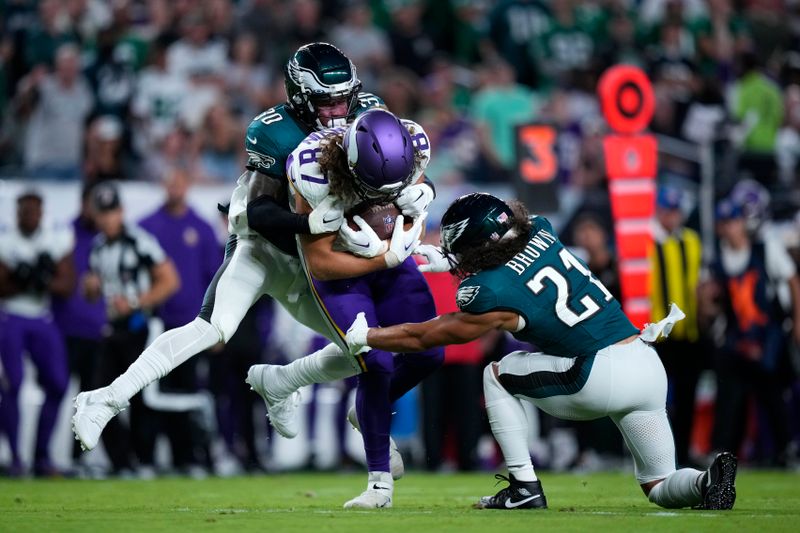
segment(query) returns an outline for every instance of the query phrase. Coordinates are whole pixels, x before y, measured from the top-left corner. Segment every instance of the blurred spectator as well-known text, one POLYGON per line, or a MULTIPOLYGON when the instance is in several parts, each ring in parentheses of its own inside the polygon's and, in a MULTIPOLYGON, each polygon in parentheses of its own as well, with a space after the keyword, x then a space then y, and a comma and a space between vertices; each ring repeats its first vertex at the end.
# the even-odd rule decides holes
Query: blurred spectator
MULTIPOLYGON (((222 253, 213 230, 185 201, 191 182, 191 177, 184 168, 173 168, 164 177, 163 181, 166 193, 165 203, 154 213, 140 221, 139 226, 156 238, 166 254, 172 259, 180 279, 180 288, 160 305, 156 313, 163 322, 165 330, 174 329, 192 321, 200 308, 205 290, 209 286, 222 260, 222 253)), ((185 395, 195 395, 198 391, 197 365, 200 358, 194 358, 184 363, 159 381, 158 388, 170 394, 171 402, 175 407, 175 412, 161 411, 159 423, 171 442, 173 463, 176 468, 192 468, 208 461, 203 450, 207 437, 190 410, 179 410, 177 399, 185 395)))
POLYGON ((137 79, 135 69, 136 64, 135 49, 123 42, 111 41, 101 45, 98 49, 98 56, 91 68, 86 72, 92 86, 96 99, 95 105, 97 113, 113 115, 121 119, 126 119, 129 111, 129 105, 135 91, 137 79))
POLYGON ((49 67, 54 64, 57 50, 67 43, 72 43, 76 41, 76 35, 69 30, 69 18, 60 0, 41 0, 38 4, 38 16, 31 27, 27 29, 23 38, 25 65, 30 70, 40 67, 49 67))
POLYGON ((621 296, 617 261, 612 249, 607 230, 600 217, 593 213, 587 212, 578 216, 572 225, 573 239, 574 245, 582 250, 585 254, 584 258, 592 274, 602 282, 615 299, 622 301, 621 296))
POLYGON ((276 46, 276 43, 284 43, 288 30, 291 25, 291 12, 289 3, 278 0, 251 0, 247 2, 240 3, 236 25, 239 31, 252 35, 257 39, 258 44, 257 49, 260 54, 260 59, 271 65, 278 65, 282 66, 291 51, 285 46, 276 46))
MULTIPOLYGON (((100 232, 92 247, 89 260, 90 270, 82 279, 82 289, 90 302, 101 298, 105 304, 109 323, 103 342, 102 355, 98 369, 98 382, 107 383, 122 373, 144 349, 148 334, 148 317, 153 309, 159 306, 178 289, 180 282, 173 264, 153 237, 139 228, 126 225, 123 221, 123 210, 116 187, 109 183, 103 183, 93 187, 92 204, 96 225, 100 232)), ((110 421, 101 437, 115 473, 132 470, 131 447, 135 450, 142 476, 150 475, 153 464, 155 426, 151 422, 155 412, 144 406, 141 394, 130 401, 130 430, 124 427, 121 419, 117 417, 110 421)))
POLYGON ((733 117, 740 121, 745 134, 742 144, 743 153, 739 163, 740 169, 749 171, 754 179, 769 185, 774 182, 776 165, 774 159, 775 143, 778 130, 783 125, 784 115, 783 99, 779 87, 760 70, 757 55, 749 52, 740 57, 741 78, 733 85, 731 105, 733 117))
POLYGON ((530 44, 534 42, 548 30, 551 24, 549 12, 544 3, 538 0, 502 0, 495 5, 489 16, 489 36, 492 44, 497 53, 512 66, 516 74, 516 80, 523 84, 533 87, 538 87, 540 83, 540 67, 531 52, 530 44))
POLYGON ((423 6, 421 0, 398 0, 390 3, 391 19, 392 23, 389 33, 389 38, 391 43, 393 60, 395 65, 407 68, 419 75, 427 74, 435 51, 433 39, 426 31, 422 22, 423 6))
POLYGON ((6 435, 11 453, 11 463, 7 469, 7 475, 15 477, 25 473, 19 450, 19 396, 23 378, 23 353, 27 353, 36 368, 38 381, 45 394, 39 415, 33 470, 36 476, 50 476, 59 474, 52 463, 49 447, 62 399, 68 384, 67 358, 62 337, 52 317, 50 306, 50 295, 68 296, 74 288, 75 276, 72 260, 73 236, 69 230, 58 230, 42 227, 42 198, 37 192, 25 192, 17 198, 17 226, 0 234, 0 358, 3 370, 3 378, 0 382, 0 431, 6 435))
POLYGON ((784 125, 779 131, 776 138, 776 160, 779 172, 780 181, 785 185, 800 184, 800 85, 792 85, 787 88, 785 94, 786 121, 784 125))
POLYGON ((475 95, 470 106, 471 115, 480 132, 481 150, 494 168, 490 178, 497 181, 508 181, 514 164, 516 144, 515 126, 530 120, 534 117, 539 104, 535 95, 529 88, 514 82, 514 72, 508 64, 498 60, 483 66, 481 77, 481 88, 475 95))
POLYGON ((86 145, 86 156, 84 162, 84 179, 87 184, 93 184, 101 181, 126 179, 129 177, 124 154, 122 150, 123 134, 123 127, 121 121, 113 115, 101 115, 91 122, 87 132, 86 145))
POLYGON ((381 71, 391 63, 391 51, 386 33, 379 28, 372 25, 372 11, 368 3, 364 0, 353 0, 346 5, 343 24, 335 26, 331 33, 332 44, 339 48, 357 65, 358 75, 365 87, 374 87, 381 71))
POLYGON ((422 101, 422 96, 417 76, 409 70, 400 68, 390 68, 381 75, 377 93, 384 101, 387 108, 399 117, 414 117, 422 101))
POLYGON ((214 181, 233 182, 238 178, 244 165, 244 145, 242 141, 244 130, 244 126, 234 118, 226 104, 222 102, 211 107, 206 115, 202 129, 199 134, 200 142, 200 161, 202 168, 203 176, 214 181))
POLYGON ((321 16, 321 8, 319 0, 296 0, 290 3, 291 9, 290 23, 288 35, 288 40, 284 45, 284 49, 283 58, 289 57, 296 49, 305 44, 313 42, 323 41, 327 41, 327 31, 322 27, 321 16))
POLYGON ((785 465, 789 435, 787 425, 787 407, 782 394, 787 387, 785 350, 788 339, 783 330, 785 313, 776 300, 776 287, 787 283, 791 291, 793 324, 792 337, 795 343, 800 342, 800 286, 795 265, 780 242, 774 239, 757 242, 749 236, 741 206, 729 200, 723 200, 717 207, 718 232, 720 237, 719 256, 712 269, 726 319, 725 341, 716 356, 717 386, 717 401, 712 442, 713 449, 738 450, 743 442, 747 420, 747 400, 751 394, 755 396, 769 427, 772 450, 762 450, 761 456, 770 465, 785 465))
POLYGON ((35 178, 80 179, 85 121, 92 108, 93 96, 85 79, 80 75, 79 52, 76 46, 68 44, 58 48, 54 73, 50 76, 43 67, 37 68, 21 81, 19 89, 23 113, 29 116, 24 149, 24 163, 28 174, 35 178))
POLYGON ((553 16, 550 26, 530 45, 534 48, 531 54, 537 57, 537 62, 550 79, 560 80, 562 83, 567 80, 567 76, 571 71, 589 68, 594 50, 593 37, 577 19, 577 7, 573 0, 553 0, 550 4, 553 16))
POLYGON ((197 137, 190 134, 183 128, 177 127, 167 133, 157 150, 148 150, 142 168, 140 178, 152 181, 157 181, 168 172, 169 168, 180 167, 185 167, 195 181, 204 179, 203 169, 200 163, 198 152, 197 137))
POLYGON ((705 17, 699 17, 692 22, 692 29, 696 40, 700 69, 704 74, 720 76, 722 79, 729 80, 733 69, 734 57, 752 48, 747 20, 734 9, 732 0, 708 0, 708 9, 705 17))
POLYGON ((268 99, 267 88, 271 79, 269 71, 263 65, 258 62, 258 42, 253 34, 239 34, 233 43, 232 54, 232 62, 226 73, 226 93, 231 100, 234 113, 240 117, 249 120, 264 109, 271 105, 268 99))
MULTIPOLYGON (((102 301, 89 302, 77 286, 66 296, 55 296, 52 304, 54 318, 64 338, 69 364, 70 374, 76 377, 79 390, 90 390, 96 387, 95 376, 101 355, 100 351, 103 328, 106 323, 105 307, 102 301)), ((91 187, 85 185, 81 193, 80 212, 71 224, 73 231, 75 244, 72 259, 75 275, 79 279, 89 271, 89 255, 92 243, 97 233, 93 218, 91 203, 91 187)), ((81 450, 79 441, 74 440, 72 456, 74 461, 80 456, 81 450)))
POLYGON ((675 303, 686 314, 686 318, 676 324, 668 338, 659 343, 657 350, 666 370, 669 382, 668 409, 675 439, 677 465, 685 466, 690 465, 690 444, 694 419, 696 388, 701 371, 706 368, 708 348, 702 343, 698 318, 698 292, 702 254, 701 240, 697 232, 685 226, 686 195, 682 190, 672 186, 661 186, 657 191, 656 223, 654 227, 655 245, 651 255, 651 322, 656 323, 667 315, 671 304, 675 303))
POLYGON ((145 155, 156 149, 179 123, 181 115, 188 112, 184 100, 189 88, 188 77, 167 69, 167 52, 168 44, 165 39, 160 38, 152 42, 148 64, 140 73, 131 108, 132 114, 135 121, 134 144, 140 154, 145 155))

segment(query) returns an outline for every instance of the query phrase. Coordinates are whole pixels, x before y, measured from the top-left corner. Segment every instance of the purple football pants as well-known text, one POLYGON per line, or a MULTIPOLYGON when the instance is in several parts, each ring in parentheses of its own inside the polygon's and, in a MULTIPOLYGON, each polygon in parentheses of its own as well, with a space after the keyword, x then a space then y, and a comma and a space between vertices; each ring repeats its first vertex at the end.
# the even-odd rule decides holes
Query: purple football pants
POLYGON ((12 461, 19 464, 19 394, 23 378, 23 353, 27 352, 37 370, 38 383, 44 391, 45 397, 39 415, 35 453, 36 465, 50 465, 49 444, 56 423, 59 407, 68 385, 68 369, 67 358, 63 339, 55 323, 51 319, 37 318, 28 318, 0 312, 0 358, 3 368, 0 378, 0 430, 6 434, 12 454, 12 461))
MULTIPOLYGON (((424 277, 419 273, 415 262, 410 258, 398 267, 351 279, 331 281, 313 281, 316 294, 328 317, 342 335, 350 326, 359 312, 364 312, 369 326, 387 326, 409 322, 422 322, 436 317, 434 302, 424 277)), ((395 355, 389 352, 374 350, 362 355, 362 367, 365 371, 358 376, 356 408, 363 438, 369 471, 389 471, 389 439, 392 403, 415 386, 442 364, 445 354, 441 347, 421 352, 395 355)))

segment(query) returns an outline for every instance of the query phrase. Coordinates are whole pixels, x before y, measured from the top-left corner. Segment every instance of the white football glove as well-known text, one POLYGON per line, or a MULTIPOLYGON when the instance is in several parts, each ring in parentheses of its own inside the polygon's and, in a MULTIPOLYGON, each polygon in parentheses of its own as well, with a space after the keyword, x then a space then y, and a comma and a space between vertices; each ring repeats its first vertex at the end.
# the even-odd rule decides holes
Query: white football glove
POLYGON ((415 221, 411 228, 407 231, 404 230, 404 219, 403 215, 399 215, 396 219, 392 237, 389 244, 389 249, 384 256, 387 268, 393 268, 399 265, 414 252, 415 248, 420 244, 420 237, 424 226, 424 222, 427 217, 427 213, 422 213, 415 221))
POLYGON ((427 211, 428 207, 434 198, 434 191, 430 186, 424 183, 410 185, 404 189, 396 200, 395 203, 401 211, 403 215, 413 218, 417 218, 427 211))
POLYGON ((356 318, 347 331, 345 339, 351 355, 355 356, 368 351, 371 349, 367 344, 367 338, 369 327, 364 312, 359 312, 356 318))
POLYGON ((381 240, 375 232, 360 216, 356 215, 353 220, 361 230, 355 230, 349 227, 347 223, 342 224, 339 230, 339 244, 348 252, 361 257, 370 258, 380 255, 386 252, 388 248, 387 242, 381 240))
POLYGON ((423 256, 426 260, 428 264, 420 264, 417 269, 421 272, 429 272, 433 273, 448 272, 452 269, 456 261, 454 257, 445 253, 440 247, 428 244, 422 244, 416 247, 414 254, 423 256))
POLYGON ((309 215, 309 227, 312 234, 317 234, 330 233, 339 230, 344 221, 344 212, 343 208, 336 198, 332 196, 327 196, 309 215))

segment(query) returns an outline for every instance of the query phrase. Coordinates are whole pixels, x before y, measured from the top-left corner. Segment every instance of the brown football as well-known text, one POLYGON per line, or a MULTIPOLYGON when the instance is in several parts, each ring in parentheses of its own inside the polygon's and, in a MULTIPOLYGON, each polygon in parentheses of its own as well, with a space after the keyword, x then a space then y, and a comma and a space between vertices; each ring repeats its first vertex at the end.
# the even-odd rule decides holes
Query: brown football
MULTIPOLYGON (((375 232, 381 240, 390 239, 394 228, 396 217, 402 213, 394 204, 385 204, 383 205, 373 205, 359 211, 349 213, 347 219, 349 227, 359 231, 358 225, 354 222, 352 217, 356 215, 360 216, 375 232)), ((406 227, 408 227, 410 221, 406 221, 406 227)))

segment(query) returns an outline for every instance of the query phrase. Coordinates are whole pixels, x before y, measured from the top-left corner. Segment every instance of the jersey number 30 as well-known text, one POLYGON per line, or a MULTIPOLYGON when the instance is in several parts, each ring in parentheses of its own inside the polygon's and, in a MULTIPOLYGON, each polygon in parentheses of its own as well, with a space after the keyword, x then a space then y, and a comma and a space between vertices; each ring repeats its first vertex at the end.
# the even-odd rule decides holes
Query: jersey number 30
MULTIPOLYGON (((570 287, 567 278, 553 266, 546 266, 537 272, 532 279, 528 281, 526 285, 534 294, 538 295, 546 288, 545 280, 549 280, 555 287, 557 292, 555 307, 555 312, 559 320, 571 327, 591 317, 601 309, 597 301, 588 295, 583 296, 579 301, 584 308, 583 312, 577 312, 569 307, 568 303, 570 287)), ((589 282, 599 288, 605 296, 605 301, 610 301, 613 297, 604 285, 570 252, 566 249, 562 249, 558 254, 566 270, 575 269, 588 278, 589 282)))

